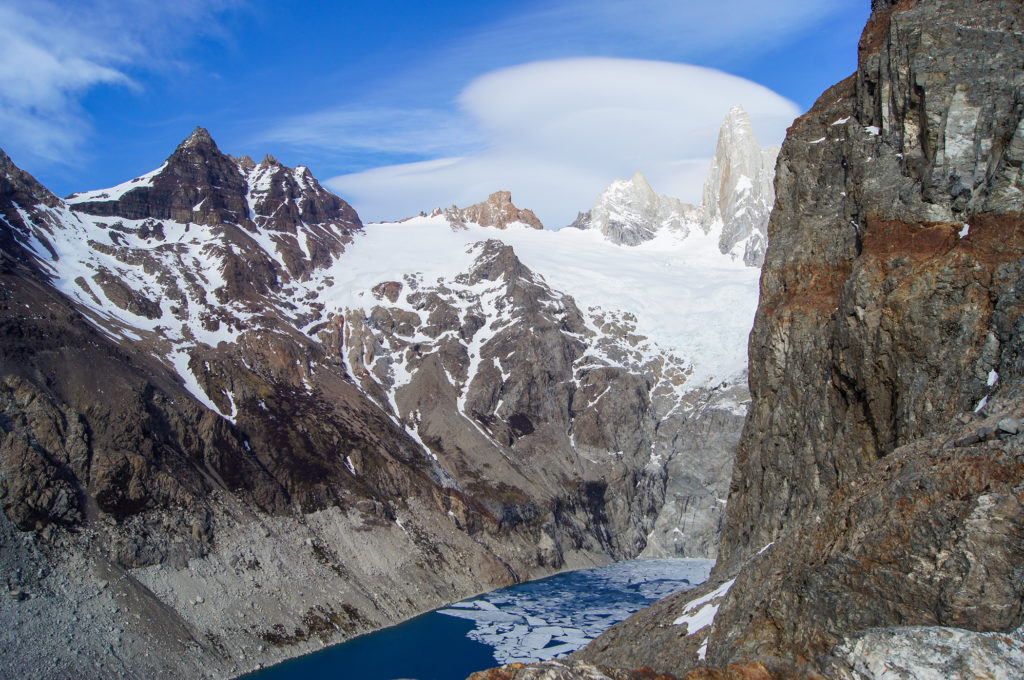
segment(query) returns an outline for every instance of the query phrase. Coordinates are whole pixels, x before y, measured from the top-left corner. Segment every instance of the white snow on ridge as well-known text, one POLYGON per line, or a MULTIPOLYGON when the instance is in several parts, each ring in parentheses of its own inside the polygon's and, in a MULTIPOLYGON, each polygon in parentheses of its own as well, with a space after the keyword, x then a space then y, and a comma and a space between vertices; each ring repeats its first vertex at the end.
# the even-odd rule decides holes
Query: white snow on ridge
POLYGON ((141 176, 110 188, 74 193, 65 200, 67 204, 74 204, 95 201, 112 201, 120 199, 124 194, 133 189, 146 186, 151 186, 153 178, 165 169, 166 162, 158 168, 141 176))
MULTIPOLYGON (((687 635, 693 635, 713 624, 719 608, 721 599, 728 593, 736 580, 732 579, 723 583, 713 591, 689 603, 684 613, 673 621, 674 625, 687 625, 687 635)), ((698 651, 698 658, 702 660, 706 658, 708 644, 706 639, 698 651)))
POLYGON ((688 236, 661 229, 654 239, 635 246, 620 246, 606 240, 599 232, 574 229, 552 231, 513 227, 501 231, 469 224, 465 230, 453 231, 443 217, 417 217, 401 223, 371 224, 348 246, 337 267, 328 273, 334 284, 320 296, 328 310, 365 307, 373 299, 359 294, 386 280, 401 281, 404 274, 420 272, 425 286, 467 270, 474 259, 468 245, 493 238, 512 246, 521 261, 544 279, 552 289, 571 295, 583 311, 593 308, 633 313, 637 319, 637 331, 661 347, 673 351, 694 364, 694 372, 687 381, 687 388, 705 386, 739 375, 747 368, 746 344, 757 303, 759 271, 718 251, 718 236, 694 228, 688 236))

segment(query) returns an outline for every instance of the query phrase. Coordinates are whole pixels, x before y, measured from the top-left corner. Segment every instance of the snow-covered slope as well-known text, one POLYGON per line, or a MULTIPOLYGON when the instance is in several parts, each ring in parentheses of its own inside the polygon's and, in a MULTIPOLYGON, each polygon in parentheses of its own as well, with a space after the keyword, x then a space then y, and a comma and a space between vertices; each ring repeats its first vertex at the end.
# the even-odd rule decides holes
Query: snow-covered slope
POLYGON ((432 282, 464 272, 472 260, 471 244, 494 238, 511 245, 522 262, 542 276, 551 288, 572 295, 582 310, 627 313, 636 317, 636 332, 661 349, 673 352, 686 360, 693 370, 687 381, 688 388, 709 387, 722 380, 739 378, 746 371, 746 339, 757 303, 758 271, 718 251, 718 234, 705 234, 699 230, 663 230, 635 248, 613 243, 596 231, 568 229, 550 232, 515 225, 501 232, 469 223, 464 230, 453 231, 444 216, 418 217, 398 223, 369 224, 346 250, 346 266, 331 274, 334 284, 323 296, 328 305, 339 308, 375 305, 370 289, 381 281, 398 280, 406 273, 418 273, 424 281, 432 282))

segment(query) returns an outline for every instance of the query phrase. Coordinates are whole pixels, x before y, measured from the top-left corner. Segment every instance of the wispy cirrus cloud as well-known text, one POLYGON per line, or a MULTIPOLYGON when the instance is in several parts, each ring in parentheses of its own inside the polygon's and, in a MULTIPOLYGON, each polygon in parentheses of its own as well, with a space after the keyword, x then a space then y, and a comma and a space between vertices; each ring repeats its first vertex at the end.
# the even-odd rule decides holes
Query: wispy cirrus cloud
POLYGON ((0 0, 0 145, 21 157, 69 164, 90 129, 90 117, 80 102, 89 91, 98 87, 143 88, 135 74, 151 72, 170 62, 174 41, 200 30, 216 30, 210 17, 233 2, 180 0, 170 3, 100 0, 73 2, 0 0))
POLYGON ((674 0, 637 0, 627 3, 616 0, 557 0, 546 2, 534 2, 496 22, 452 47, 459 52, 469 50, 499 54, 526 50, 537 57, 541 51, 560 55, 578 54, 647 57, 653 54, 677 60, 716 58, 720 62, 723 54, 739 59, 763 52, 784 42, 793 34, 818 24, 841 11, 849 4, 848 0, 822 0, 812 3, 801 3, 784 0, 721 0, 717 2, 701 2, 674 0))
POLYGON ((381 106, 354 107, 342 106, 337 108, 290 117, 258 135, 255 140, 259 144, 286 144, 300 153, 346 156, 356 163, 359 158, 371 159, 379 164, 401 160, 465 153, 479 146, 483 138, 459 111, 436 108, 404 108, 381 106))

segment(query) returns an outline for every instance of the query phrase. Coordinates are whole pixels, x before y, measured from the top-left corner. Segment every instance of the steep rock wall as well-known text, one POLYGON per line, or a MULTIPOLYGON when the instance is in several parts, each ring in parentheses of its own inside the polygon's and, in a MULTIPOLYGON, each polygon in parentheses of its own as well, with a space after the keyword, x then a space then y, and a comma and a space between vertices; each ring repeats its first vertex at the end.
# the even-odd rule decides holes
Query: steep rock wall
POLYGON ((1003 386, 1019 378, 1019 344, 1015 324, 1021 305, 1017 294, 1024 240, 1020 211, 1024 205, 1018 174, 1024 148, 1020 77, 1016 75, 1023 51, 1014 34, 1022 13, 1019 2, 901 2, 875 11, 862 38, 859 73, 830 90, 789 132, 778 165, 776 207, 769 226, 771 247, 761 281, 761 299, 749 345, 753 401, 736 463, 720 569, 727 570, 812 514, 830 494, 895 448, 947 424, 991 392, 990 371, 996 371, 1003 386))
POLYGON ((738 449, 718 564, 708 585, 667 599, 609 631, 578 655, 587 662, 673 673, 696 664, 713 665, 685 677, 745 677, 742 664, 763 664, 751 677, 828 677, 833 678, 966 677, 967 671, 1014 678, 1024 645, 1024 592, 1018 570, 1024 555, 1022 414, 1024 195, 1020 172, 1024 149, 1023 6, 1018 2, 951 0, 876 2, 860 44, 859 72, 830 89, 791 127, 780 154, 759 307, 750 341, 751 405, 738 449), (695 625, 700 611, 709 625, 695 625))

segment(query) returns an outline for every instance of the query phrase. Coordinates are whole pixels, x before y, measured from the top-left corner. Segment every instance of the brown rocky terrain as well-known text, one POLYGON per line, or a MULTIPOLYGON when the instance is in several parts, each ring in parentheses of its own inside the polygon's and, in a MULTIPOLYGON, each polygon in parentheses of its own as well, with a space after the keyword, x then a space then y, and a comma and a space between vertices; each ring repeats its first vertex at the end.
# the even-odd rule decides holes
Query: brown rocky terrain
POLYGON ((860 44, 858 73, 829 90, 791 127, 779 156, 760 302, 750 342, 751 404, 738 450, 718 563, 707 585, 666 599, 607 632, 574 656, 579 662, 696 677, 738 677, 760 663, 757 678, 1018 678, 1024 663, 1024 595, 1019 570, 1024 554, 1024 452, 1019 419, 1024 413, 1021 337, 1024 232, 1021 166, 1024 132, 1020 71, 1024 9, 1018 1, 877 0, 860 44))

